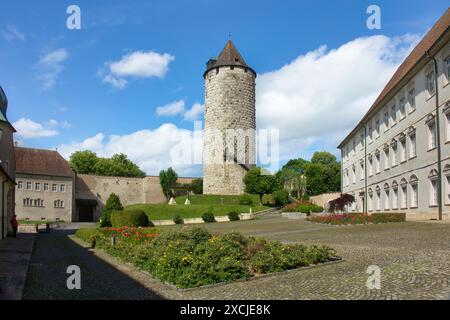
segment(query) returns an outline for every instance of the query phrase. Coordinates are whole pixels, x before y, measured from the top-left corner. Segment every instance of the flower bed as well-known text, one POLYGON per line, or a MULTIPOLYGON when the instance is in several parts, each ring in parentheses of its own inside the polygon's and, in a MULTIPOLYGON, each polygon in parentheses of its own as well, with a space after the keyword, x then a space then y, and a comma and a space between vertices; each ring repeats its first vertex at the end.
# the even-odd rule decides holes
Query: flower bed
POLYGON ((283 212, 296 212, 307 213, 309 214, 310 212, 317 213, 321 212, 325 209, 323 207, 304 201, 298 201, 284 206, 281 210, 283 212))
POLYGON ((283 244, 277 241, 270 241, 260 238, 246 237, 238 233, 231 233, 223 235, 212 235, 206 229, 195 227, 178 230, 166 230, 160 233, 156 228, 108 228, 99 230, 91 229, 81 229, 75 234, 82 239, 118 258, 148 272, 159 279, 176 285, 181 288, 188 288, 242 279, 246 279, 256 275, 286 270, 340 259, 333 248, 324 246, 293 244, 283 244), (114 244, 111 237, 115 239, 114 244))
POLYGON ((368 215, 361 213, 354 213, 332 214, 321 216, 316 216, 308 217, 307 221, 326 224, 337 225, 349 225, 358 224, 377 223, 400 222, 404 222, 406 217, 405 213, 384 213, 379 212, 368 215))

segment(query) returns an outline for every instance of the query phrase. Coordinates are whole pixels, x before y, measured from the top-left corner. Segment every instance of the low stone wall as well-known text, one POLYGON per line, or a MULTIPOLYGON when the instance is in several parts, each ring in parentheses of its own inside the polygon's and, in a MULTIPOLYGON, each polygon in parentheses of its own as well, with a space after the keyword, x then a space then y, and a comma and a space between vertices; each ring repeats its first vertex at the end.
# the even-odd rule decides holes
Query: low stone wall
POLYGON ((282 217, 290 219, 303 219, 307 216, 306 215, 305 213, 297 212, 283 212, 282 215, 282 217))
MULTIPOLYGON (((175 225, 175 224, 173 220, 154 220, 152 222, 154 226, 160 226, 175 225)), ((183 218, 184 224, 200 224, 205 223, 202 218, 185 218, 184 220, 183 218)), ((246 220, 250 220, 254 218, 254 214, 250 213, 240 213, 239 216, 240 220, 244 221, 246 220)), ((228 222, 230 221, 228 217, 229 216, 215 216, 216 223, 217 222, 228 222)))

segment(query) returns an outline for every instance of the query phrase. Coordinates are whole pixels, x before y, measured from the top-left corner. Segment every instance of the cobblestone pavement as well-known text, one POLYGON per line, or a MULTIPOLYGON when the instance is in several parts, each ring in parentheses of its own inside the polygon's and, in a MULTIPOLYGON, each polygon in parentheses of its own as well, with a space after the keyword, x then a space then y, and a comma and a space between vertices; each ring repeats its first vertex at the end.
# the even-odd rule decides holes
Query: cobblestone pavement
POLYGON ((23 295, 23 299, 161 299, 160 295, 146 287, 117 268, 95 256, 92 252, 74 242, 68 238, 68 231, 62 230, 56 230, 49 234, 40 234, 36 236, 35 242, 23 295), (69 290, 66 284, 67 278, 71 275, 66 273, 69 265, 78 265, 81 270, 81 290, 69 290))
MULTIPOLYGON (((102 287, 99 289, 94 285, 85 289, 85 297, 102 298, 120 295, 125 286, 130 285, 131 291, 137 290, 135 295, 131 294, 126 298, 150 298, 157 294, 161 297, 172 299, 450 299, 450 225, 442 223, 427 223, 413 222, 340 227, 308 223, 300 220, 289 220, 273 213, 256 220, 227 223, 219 223, 204 225, 213 232, 222 232, 239 231, 245 234, 260 236, 287 242, 298 242, 310 244, 326 244, 334 247, 343 258, 344 262, 305 269, 300 269, 247 281, 181 291, 176 290, 131 267, 121 264, 103 253, 95 254, 96 259, 101 259, 101 265, 90 269, 92 273, 105 274, 105 278, 99 280, 91 279, 102 287), (369 265, 378 265, 381 270, 381 290, 367 290, 366 283, 368 276, 366 272, 369 265), (114 290, 116 284, 115 277, 123 278, 126 273, 131 279, 129 283, 122 279, 123 284, 114 290), (112 285, 112 292, 105 291, 106 285, 112 285), (110 265, 115 265, 118 270, 112 271, 110 265), (136 285, 141 291, 134 288, 136 285)), ((42 263, 41 270, 36 266, 31 267, 37 277, 26 287, 45 286, 39 274, 49 265, 60 264, 55 259, 63 258, 66 264, 71 260, 64 256, 70 255, 82 264, 94 254, 85 255, 87 250, 74 243, 70 246, 66 243, 62 257, 44 254, 38 249, 41 245, 49 250, 56 244, 44 243, 49 240, 40 236, 36 239, 37 247, 32 259, 32 263, 42 263), (42 255, 47 256, 45 260, 37 259, 42 255)), ((26 297, 39 297, 39 294, 33 295, 34 289, 26 291, 26 297)), ((55 277, 56 268, 53 266, 47 277, 55 277)), ((44 291, 50 292, 46 296, 55 296, 51 291, 56 288, 51 286, 44 291)), ((71 298, 66 293, 64 298, 71 298)))

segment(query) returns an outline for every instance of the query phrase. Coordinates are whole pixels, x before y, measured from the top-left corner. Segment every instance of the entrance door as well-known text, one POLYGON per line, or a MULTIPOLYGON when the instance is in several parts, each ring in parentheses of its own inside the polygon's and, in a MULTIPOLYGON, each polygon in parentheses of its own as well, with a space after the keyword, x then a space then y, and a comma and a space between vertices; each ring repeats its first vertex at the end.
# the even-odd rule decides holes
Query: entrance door
POLYGON ((95 208, 93 205, 83 204, 79 204, 78 207, 79 222, 93 222, 94 220, 94 212, 95 208))

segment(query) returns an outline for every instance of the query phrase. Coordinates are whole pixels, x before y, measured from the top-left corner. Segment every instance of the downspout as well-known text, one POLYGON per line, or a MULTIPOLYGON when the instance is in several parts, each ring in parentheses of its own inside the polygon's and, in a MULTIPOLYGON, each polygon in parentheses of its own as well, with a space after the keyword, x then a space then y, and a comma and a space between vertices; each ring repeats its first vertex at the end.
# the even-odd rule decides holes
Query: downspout
POLYGON ((367 163, 367 129, 366 125, 363 126, 364 130, 364 172, 365 175, 364 180, 365 184, 364 188, 364 214, 368 214, 368 190, 367 192, 368 187, 368 183, 367 178, 368 180, 367 163))
MULTIPOLYGON (((4 233, 5 227, 3 224, 5 221, 5 216, 4 211, 5 205, 4 201, 5 197, 4 198, 5 188, 5 183, 9 181, 7 180, 3 180, 2 183, 2 192, 1 199, 2 197, 1 206, 1 212, 2 226, 1 235, 1 239, 3 239, 5 238, 5 234, 4 233)), ((7 228, 7 223, 9 222, 6 222, 6 226, 7 228)))
POLYGON ((438 83, 438 65, 436 59, 430 55, 429 51, 426 51, 426 55, 429 59, 433 60, 434 65, 435 83, 435 110, 436 114, 435 116, 436 120, 437 142, 437 156, 438 178, 438 220, 442 220, 442 213, 443 209, 442 204, 442 179, 441 152, 440 126, 439 107, 438 83))

